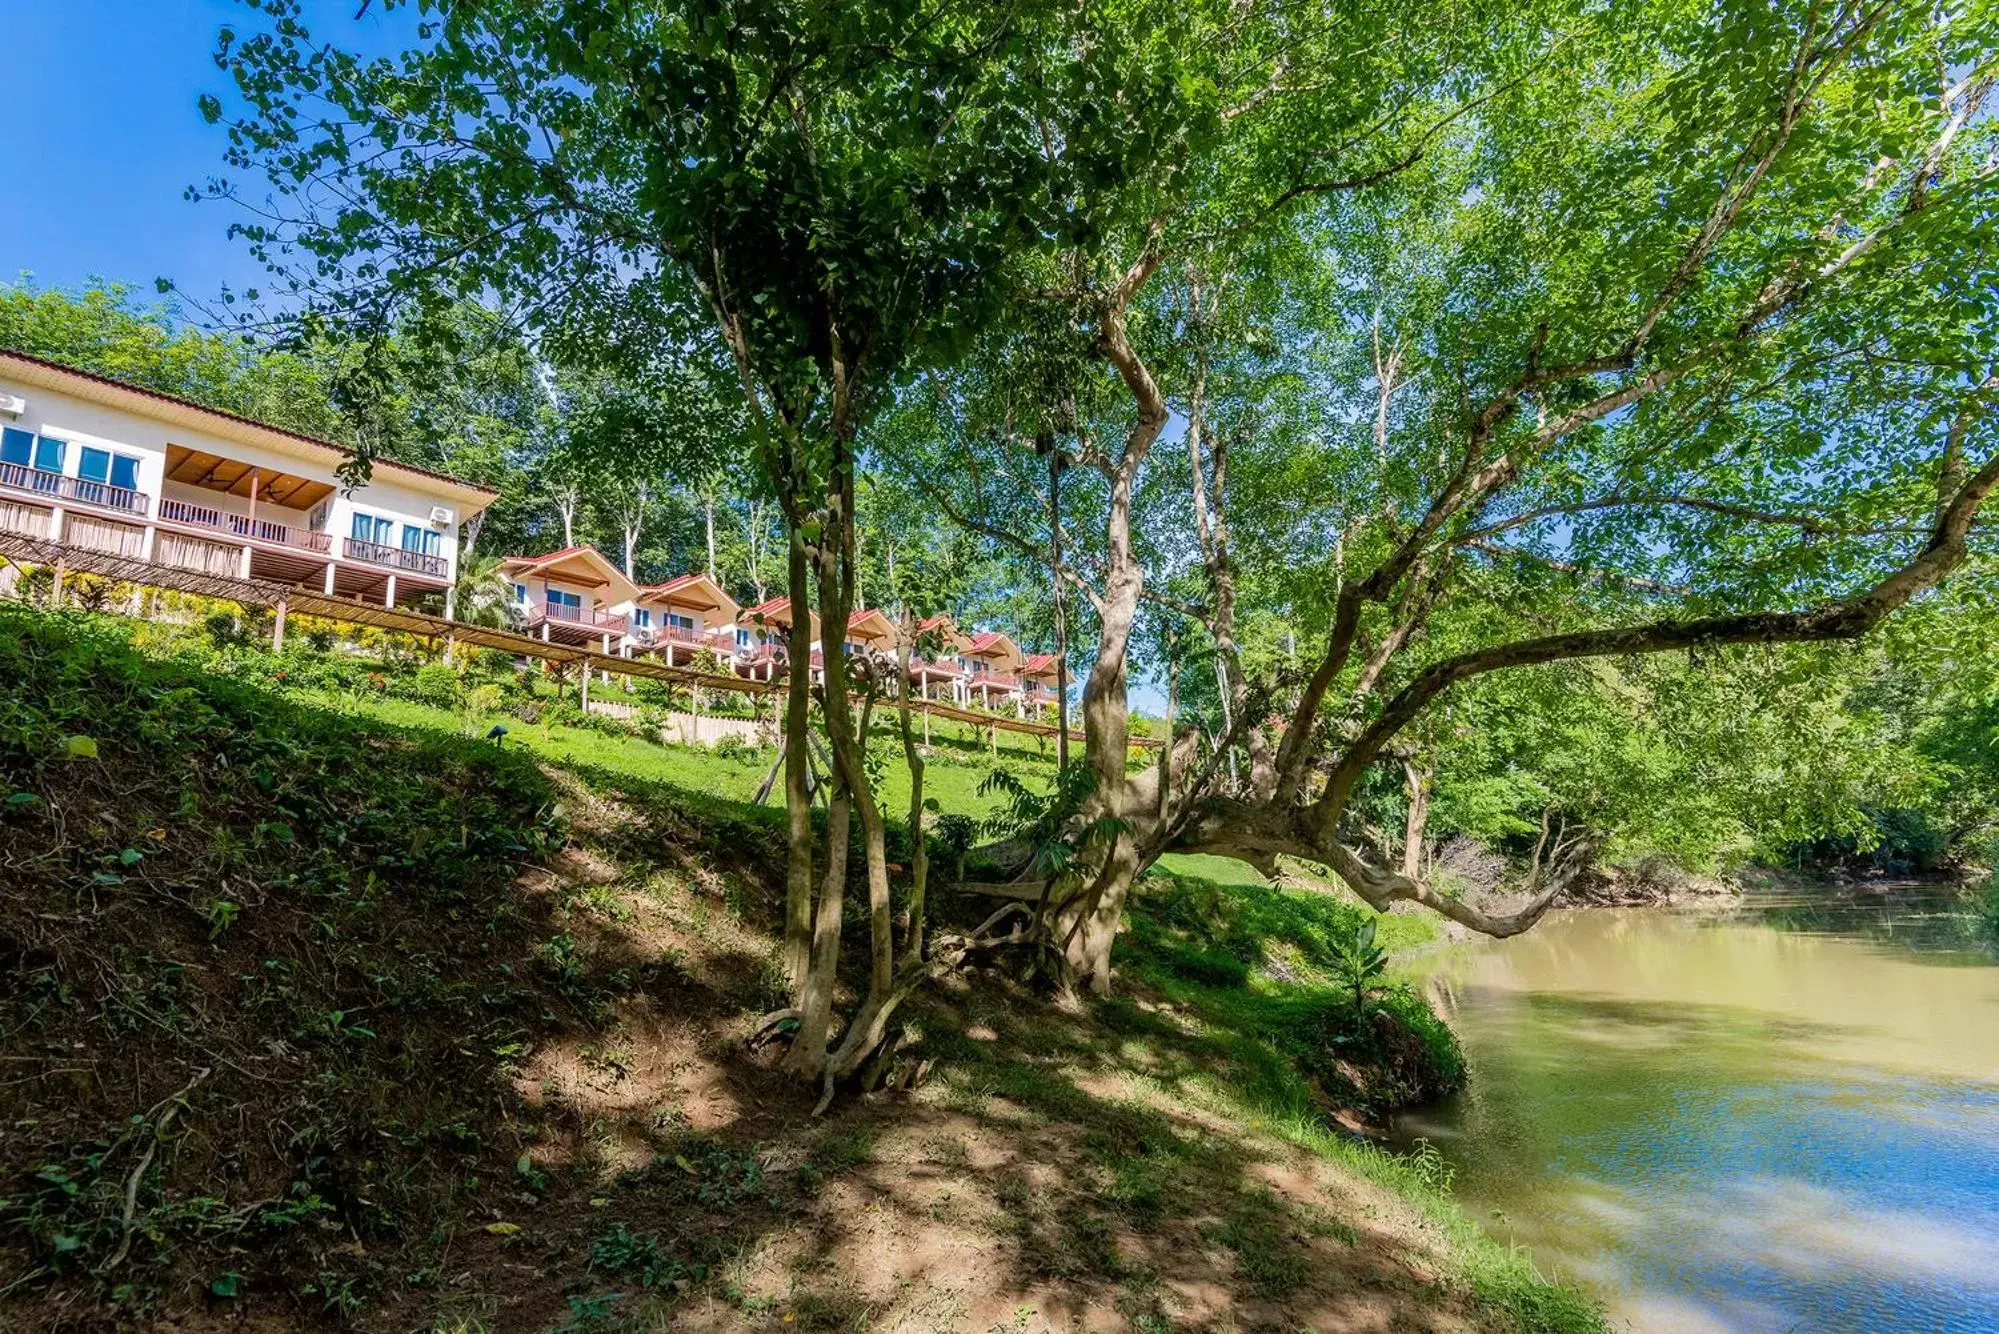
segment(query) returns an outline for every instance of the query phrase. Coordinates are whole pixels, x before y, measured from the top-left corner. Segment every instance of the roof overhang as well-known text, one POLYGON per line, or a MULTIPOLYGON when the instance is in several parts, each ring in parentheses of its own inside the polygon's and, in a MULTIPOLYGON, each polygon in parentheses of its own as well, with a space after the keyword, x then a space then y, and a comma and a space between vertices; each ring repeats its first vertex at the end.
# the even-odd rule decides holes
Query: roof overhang
MULTIPOLYGON (((200 431, 216 439, 267 450, 288 458, 334 470, 356 456, 352 450, 302 434, 16 352, 0 349, 0 375, 17 384, 54 391, 163 423, 200 431)), ((374 458, 371 466, 385 477, 422 493, 451 501, 461 522, 492 504, 499 492, 386 458, 374 458)))
POLYGON ((639 588, 637 601, 643 604, 687 607, 703 611, 721 611, 726 621, 734 621, 741 615, 741 607, 719 585, 704 574, 697 573, 678 577, 661 584, 639 588))
POLYGON ((609 604, 636 600, 639 590, 625 574, 593 548, 584 548, 560 551, 537 557, 508 557, 502 563, 502 568, 514 575, 529 575, 602 590, 602 599, 609 604))

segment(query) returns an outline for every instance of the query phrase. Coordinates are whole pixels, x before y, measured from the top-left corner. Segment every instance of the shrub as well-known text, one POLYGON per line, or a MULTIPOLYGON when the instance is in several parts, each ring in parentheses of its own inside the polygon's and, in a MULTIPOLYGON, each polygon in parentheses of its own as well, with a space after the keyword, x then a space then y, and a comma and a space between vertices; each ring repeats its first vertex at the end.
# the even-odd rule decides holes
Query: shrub
POLYGON ((417 702, 443 708, 456 708, 463 694, 463 684, 457 670, 449 663, 437 662, 424 665, 415 672, 413 677, 398 693, 417 702))
POLYGON ((236 614, 231 611, 219 609, 208 612, 202 619, 202 628, 215 649, 221 650, 243 642, 244 637, 236 614))

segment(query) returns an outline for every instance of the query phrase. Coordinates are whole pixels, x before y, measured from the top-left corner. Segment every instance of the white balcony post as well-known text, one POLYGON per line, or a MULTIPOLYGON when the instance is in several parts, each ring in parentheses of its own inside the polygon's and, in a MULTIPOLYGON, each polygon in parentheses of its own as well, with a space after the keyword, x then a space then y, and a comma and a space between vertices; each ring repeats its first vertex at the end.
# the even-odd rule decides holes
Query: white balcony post
POLYGON ((239 577, 246 580, 251 577, 252 558, 253 550, 251 546, 246 543, 242 548, 239 565, 239 577))
POLYGON ((397 577, 393 574, 389 574, 386 578, 384 598, 384 606, 388 608, 396 607, 397 577))
POLYGON ((323 580, 323 591, 326 596, 334 596, 335 590, 337 564, 330 560, 325 569, 323 580))
POLYGON ((455 620, 455 583, 446 585, 444 599, 444 618, 448 621, 455 620))
POLYGON ((284 647, 288 606, 285 601, 281 600, 276 604, 273 628, 273 653, 282 653, 284 647))
POLYGON ((50 541, 59 543, 65 541, 65 527, 66 511, 59 503, 51 507, 49 518, 48 535, 50 541))
POLYGON ((154 562, 158 531, 155 525, 148 524, 144 530, 140 559, 149 564, 154 562))

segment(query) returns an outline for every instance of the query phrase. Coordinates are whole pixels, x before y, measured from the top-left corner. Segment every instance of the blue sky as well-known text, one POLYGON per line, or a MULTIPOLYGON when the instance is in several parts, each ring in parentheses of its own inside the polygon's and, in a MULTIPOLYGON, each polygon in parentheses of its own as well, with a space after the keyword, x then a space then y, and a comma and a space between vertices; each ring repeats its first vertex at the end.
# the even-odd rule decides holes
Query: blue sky
MULTIPOLYGON (((0 209, 0 275, 11 281, 25 270, 42 286, 73 286, 95 276, 150 290, 156 277, 171 278, 194 299, 212 299, 224 285, 256 285, 262 274, 242 242, 228 239, 227 228, 239 216, 227 205, 188 203, 185 188, 224 173, 225 132, 202 121, 195 104, 203 91, 227 98, 229 83, 211 59, 224 22, 242 22, 243 6, 235 0, 0 0, 0 43, 4 43, 11 85, 0 120, 0 141, 11 184, 11 207, 0 209)), ((341 0, 308 8, 329 33, 350 42, 401 24, 373 13, 355 22, 358 0, 341 0)))

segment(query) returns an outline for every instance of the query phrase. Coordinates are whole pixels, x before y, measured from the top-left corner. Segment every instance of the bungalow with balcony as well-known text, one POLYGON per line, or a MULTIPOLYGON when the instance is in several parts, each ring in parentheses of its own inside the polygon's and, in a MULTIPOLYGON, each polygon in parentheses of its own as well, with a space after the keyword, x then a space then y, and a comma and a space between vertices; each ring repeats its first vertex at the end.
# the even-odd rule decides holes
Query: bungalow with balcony
POLYGON ((632 605, 640 591, 624 573, 591 546, 571 546, 540 556, 511 556, 500 561, 499 572, 511 583, 517 616, 526 632, 543 640, 593 648, 609 656, 625 643, 630 621, 618 607, 632 605))
POLYGON ((0 350, 0 531, 202 574, 280 582, 392 606, 432 603, 451 615, 461 524, 491 503, 497 493, 410 464, 376 458, 367 484, 349 489, 336 471, 355 456, 339 445, 20 353, 0 350))
POLYGON ((973 635, 967 648, 958 658, 968 672, 965 687, 968 700, 993 709, 998 701, 1012 701, 1017 707, 1021 700, 1021 671, 1024 657, 1016 642, 1004 633, 988 631, 973 635))
POLYGON ((630 622, 625 644, 626 656, 651 653, 670 666, 689 666, 702 651, 713 652, 726 664, 735 658, 735 624, 742 613, 739 604, 707 575, 693 572, 656 585, 640 587, 633 602, 613 610, 627 612, 630 622))
MULTIPOLYGON (((738 673, 753 679, 775 680, 777 666, 786 662, 788 638, 793 621, 789 597, 771 599, 743 610, 730 630, 734 637, 735 666, 738 673)), ((809 631, 816 641, 820 623, 816 614, 810 614, 809 631)))
POLYGON ((1057 654, 1030 654, 1025 656, 1021 669, 1023 699, 1030 711, 1041 712, 1054 709, 1059 685, 1057 654))
POLYGON ((965 703, 964 682, 970 672, 963 655, 970 646, 972 640, 961 631, 950 616, 941 614, 919 621, 917 628, 917 652, 912 654, 910 669, 912 685, 918 698, 965 703))

